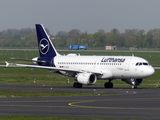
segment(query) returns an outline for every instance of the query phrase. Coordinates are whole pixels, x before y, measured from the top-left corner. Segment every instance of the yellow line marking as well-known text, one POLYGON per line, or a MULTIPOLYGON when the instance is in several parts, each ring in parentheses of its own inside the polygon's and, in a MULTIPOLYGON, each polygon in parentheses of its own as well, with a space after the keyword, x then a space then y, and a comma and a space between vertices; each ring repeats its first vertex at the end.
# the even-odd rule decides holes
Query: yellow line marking
POLYGON ((113 102, 119 101, 117 102, 124 101, 153 101, 151 102, 156 101, 160 101, 160 98, 126 98, 128 99, 124 98, 119 98, 121 99, 110 99, 94 100, 83 100, 85 101, 81 100, 83 101, 77 100, 46 100, 42 101, 44 100, 40 101, 0 101, 0 105, 2 102, 3 105, 1 105, 0 106, 12 106, 27 107, 66 107, 64 108, 71 107, 87 108, 92 108, 107 109, 134 109, 145 110, 143 109, 150 110, 160 110, 160 108, 138 108, 130 107, 132 108, 127 107, 129 108, 125 107, 109 107, 105 106, 107 107, 103 106, 105 107, 95 106, 87 106, 79 105, 77 104, 84 103, 105 101, 115 101, 113 102), (69 102, 71 103, 66 103, 66 106, 51 106, 47 105, 49 106, 41 105, 43 106, 39 105, 4 105, 5 102, 6 103, 39 103, 41 102, 54 102, 52 103, 57 102, 69 102))
MULTIPOLYGON (((128 107, 129 108, 125 107, 105 107, 93 106, 89 106, 77 105, 77 104, 90 102, 103 101, 111 101, 113 100, 111 99, 106 99, 102 100, 90 100, 84 101, 72 102, 67 105, 74 107, 87 108, 92 108, 107 109, 134 109, 145 110, 143 109, 150 110, 160 110, 160 108, 138 108, 130 107, 132 108, 128 107)), ((156 101, 154 100, 159 101, 160 101, 160 98, 131 98, 127 99, 115 99, 117 100, 114 99, 113 101, 119 101, 120 102, 122 100, 126 101, 135 99, 134 102, 135 100, 138 101, 142 100, 145 101, 156 101)))

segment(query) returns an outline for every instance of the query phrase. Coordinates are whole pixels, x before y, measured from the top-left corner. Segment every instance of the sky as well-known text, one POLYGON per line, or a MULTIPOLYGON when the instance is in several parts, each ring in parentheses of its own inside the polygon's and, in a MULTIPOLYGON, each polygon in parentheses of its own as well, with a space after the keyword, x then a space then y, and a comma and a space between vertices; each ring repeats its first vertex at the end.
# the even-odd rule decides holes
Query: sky
POLYGON ((36 23, 40 23, 44 25, 44 27, 50 29, 50 34, 54 35, 60 31, 65 31, 67 32, 73 29, 78 29, 82 32, 93 33, 97 32, 100 28, 108 32, 115 28, 119 30, 121 34, 127 29, 142 29, 146 31, 156 28, 160 28, 160 0, 0 0, 0 31, 15 28, 13 29, 30 28, 34 28, 36 23))

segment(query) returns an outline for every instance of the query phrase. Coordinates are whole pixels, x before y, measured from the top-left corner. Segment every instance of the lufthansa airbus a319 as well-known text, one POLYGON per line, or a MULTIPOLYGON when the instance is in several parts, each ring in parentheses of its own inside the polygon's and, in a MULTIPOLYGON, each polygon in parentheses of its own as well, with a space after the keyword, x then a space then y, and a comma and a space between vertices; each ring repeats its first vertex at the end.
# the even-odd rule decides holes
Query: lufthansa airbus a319
MULTIPOLYGON (((133 86, 131 88, 135 88, 142 83, 143 79, 149 77, 153 75, 155 71, 153 67, 150 65, 148 61, 140 57, 132 56, 84 56, 73 54, 64 55, 60 55, 56 50, 44 28, 42 24, 36 24, 36 30, 38 43, 39 53, 40 57, 36 57, 31 60, 33 62, 37 64, 37 65, 18 64, 14 64, 17 66, 34 68, 35 69, 46 69, 51 71, 52 72, 58 73, 64 75, 74 77, 75 81, 76 81, 73 85, 74 88, 82 88, 82 85, 91 85, 95 84, 97 80, 108 80, 108 82, 105 82, 104 85, 105 88, 113 88, 113 85, 112 80, 116 79, 120 79, 125 82, 133 86)), ((9 66, 10 64, 6 62, 6 66, 9 66)))

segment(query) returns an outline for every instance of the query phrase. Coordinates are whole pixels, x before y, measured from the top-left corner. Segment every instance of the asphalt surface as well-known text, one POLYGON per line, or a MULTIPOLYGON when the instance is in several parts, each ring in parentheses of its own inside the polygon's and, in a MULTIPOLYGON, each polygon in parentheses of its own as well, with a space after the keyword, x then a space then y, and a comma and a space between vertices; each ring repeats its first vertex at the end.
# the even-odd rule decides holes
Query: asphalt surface
POLYGON ((65 91, 88 92, 96 92, 98 96, 94 96, 60 97, 49 97, 27 98, 14 97, 10 98, 0 98, 0 116, 31 116, 50 117, 73 118, 89 118, 124 119, 152 119, 150 120, 156 119, 160 120, 160 89, 158 88, 153 89, 141 88, 135 89, 127 88, 123 88, 105 89, 101 87, 85 87, 81 89, 75 89, 71 87, 63 86, 65 87, 59 86, 61 87, 55 86, 39 86, 17 85, 0 85, 0 89, 17 89, 28 90, 51 91, 65 91), (98 93, 118 93, 118 95, 109 95, 103 96, 98 93))

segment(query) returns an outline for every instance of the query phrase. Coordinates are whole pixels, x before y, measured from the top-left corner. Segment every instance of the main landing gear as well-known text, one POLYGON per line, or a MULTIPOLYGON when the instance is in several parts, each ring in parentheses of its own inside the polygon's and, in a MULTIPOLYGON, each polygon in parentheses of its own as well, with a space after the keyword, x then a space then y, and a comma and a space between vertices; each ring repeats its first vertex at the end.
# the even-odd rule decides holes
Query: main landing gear
POLYGON ((132 89, 136 89, 137 87, 137 85, 132 85, 132 89))
POLYGON ((77 82, 76 81, 73 85, 74 88, 82 88, 82 84, 77 82))
POLYGON ((113 84, 110 79, 108 83, 107 81, 104 85, 105 88, 113 88, 113 84))
MULTIPOLYGON (((104 85, 105 88, 113 88, 113 83, 109 81, 110 82, 106 82, 104 85)), ((81 83, 75 82, 73 85, 74 88, 82 88, 83 85, 81 83)))

